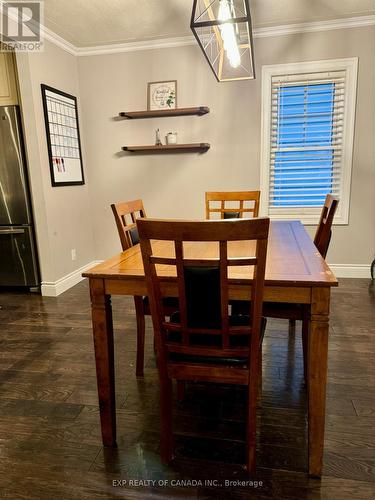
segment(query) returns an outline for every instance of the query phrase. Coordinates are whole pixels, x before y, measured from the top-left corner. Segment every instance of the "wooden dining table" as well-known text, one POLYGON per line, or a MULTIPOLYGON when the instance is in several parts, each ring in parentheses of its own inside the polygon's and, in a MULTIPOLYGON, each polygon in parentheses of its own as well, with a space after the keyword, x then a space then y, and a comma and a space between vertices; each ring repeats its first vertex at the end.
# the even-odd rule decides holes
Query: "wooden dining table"
MULTIPOLYGON (((264 301, 291 304, 302 304, 307 307, 309 320, 307 385, 308 401, 308 471, 311 476, 320 477, 322 470, 324 438, 330 296, 331 287, 339 285, 337 280, 317 250, 303 225, 298 221, 271 221, 267 257, 264 297, 264 301)), ((92 313, 92 320, 102 437, 103 445, 107 447, 116 447, 116 420, 114 350, 111 295, 147 296, 147 290, 140 248, 138 244, 83 273, 89 279, 92 313)), ((251 269, 244 267, 235 267, 230 269, 229 280, 229 299, 250 300, 251 269)), ((193 242, 185 244, 184 253, 189 258, 203 258, 212 257, 217 250, 211 243, 193 242)), ((163 296, 178 296, 174 270, 170 265, 162 269, 163 277, 163 296)), ((230 256, 244 257, 252 254, 254 242, 232 242, 228 248, 230 256)), ((165 242, 158 242, 155 248, 161 256, 170 256, 173 247, 165 242)))

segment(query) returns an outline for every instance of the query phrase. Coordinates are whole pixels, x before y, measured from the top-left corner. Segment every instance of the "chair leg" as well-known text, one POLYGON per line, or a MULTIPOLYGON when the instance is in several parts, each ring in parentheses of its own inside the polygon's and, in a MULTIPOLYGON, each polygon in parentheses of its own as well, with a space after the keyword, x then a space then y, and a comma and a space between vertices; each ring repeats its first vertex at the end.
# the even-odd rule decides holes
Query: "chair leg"
POLYGON ((250 474, 254 475, 256 471, 256 399, 258 390, 256 386, 250 382, 249 385, 249 391, 248 395, 249 399, 248 403, 247 426, 247 445, 246 468, 250 474))
POLYGON ((162 462, 168 464, 173 458, 173 438, 172 415, 172 380, 166 377, 160 377, 160 413, 161 425, 160 448, 160 454, 162 462))
POLYGON ((145 317, 144 313, 143 300, 141 296, 134 296, 135 309, 136 313, 137 331, 137 344, 136 367, 136 377, 143 377, 144 373, 144 356, 145 334, 145 317))
POLYGON ((256 414, 257 398, 259 394, 258 375, 261 368, 261 364, 260 360, 261 356, 261 348, 257 356, 253 356, 250 362, 249 382, 247 387, 248 391, 248 398, 246 426, 246 467, 250 475, 255 475, 256 471, 256 414))
POLYGON ((177 380, 177 395, 178 401, 184 401, 185 397, 185 381, 181 380, 177 380))
POLYGON ((302 325, 302 343, 303 353, 304 371, 304 375, 305 383, 307 383, 308 377, 308 341, 309 325, 309 321, 308 314, 304 312, 303 316, 302 325))
POLYGON ((257 406, 260 407, 262 406, 262 346, 260 346, 259 358, 258 365, 258 385, 257 402, 257 406))
POLYGON ((290 334, 292 329, 294 331, 293 333, 295 332, 296 324, 296 320, 292 319, 289 319, 289 332, 290 334))

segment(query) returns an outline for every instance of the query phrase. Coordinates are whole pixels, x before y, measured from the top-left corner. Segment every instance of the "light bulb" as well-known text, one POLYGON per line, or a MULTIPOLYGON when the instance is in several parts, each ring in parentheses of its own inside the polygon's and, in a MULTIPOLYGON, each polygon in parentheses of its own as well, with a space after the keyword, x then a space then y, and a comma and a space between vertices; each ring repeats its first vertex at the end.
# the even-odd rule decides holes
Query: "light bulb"
MULTIPOLYGON (((219 25, 219 26, 225 50, 230 63, 233 68, 237 68, 241 63, 241 59, 236 37, 233 23, 219 25)), ((218 19, 221 21, 226 21, 232 19, 232 17, 229 5, 228 0, 220 0, 220 5, 218 15, 218 19)))

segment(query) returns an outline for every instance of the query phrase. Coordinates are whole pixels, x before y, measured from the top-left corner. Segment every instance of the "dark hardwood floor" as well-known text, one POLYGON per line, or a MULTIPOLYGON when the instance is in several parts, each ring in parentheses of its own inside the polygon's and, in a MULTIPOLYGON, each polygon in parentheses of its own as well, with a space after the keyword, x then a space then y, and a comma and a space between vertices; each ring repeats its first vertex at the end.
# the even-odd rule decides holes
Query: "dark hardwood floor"
POLYGON ((367 499, 375 497, 375 286, 368 280, 340 280, 340 287, 333 290, 330 341, 324 472, 321 481, 307 478, 306 402, 299 323, 295 334, 288 334, 288 321, 269 320, 263 350, 264 369, 262 406, 259 410, 258 471, 253 487, 234 483, 227 487, 225 481, 240 481, 248 479, 240 464, 244 454, 244 393, 242 389, 189 384, 184 403, 175 403, 176 460, 168 468, 160 463, 158 448, 159 433, 158 384, 153 350, 151 325, 148 320, 145 378, 135 378, 135 319, 132 298, 113 297, 116 346, 118 449, 103 449, 101 443, 89 301, 87 283, 83 282, 56 299, 18 293, 0 293, 0 498, 21 499, 49 499, 167 498, 235 499, 256 498, 299 499, 367 499), (217 481, 216 485, 209 485, 206 480, 217 481))

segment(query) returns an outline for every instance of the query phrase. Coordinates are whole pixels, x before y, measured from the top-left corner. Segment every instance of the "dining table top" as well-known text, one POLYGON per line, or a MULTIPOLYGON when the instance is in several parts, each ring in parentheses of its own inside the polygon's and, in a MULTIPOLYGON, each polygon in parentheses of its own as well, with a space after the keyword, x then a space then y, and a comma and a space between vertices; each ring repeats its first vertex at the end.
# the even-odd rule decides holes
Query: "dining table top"
MULTIPOLYGON (((305 228, 300 221, 271 221, 269 234, 265 278, 265 285, 282 286, 310 286, 329 287, 339 285, 336 278, 325 261, 321 256, 305 228)), ((127 280, 144 280, 144 271, 140 246, 139 244, 124 251, 86 271, 82 275, 88 278, 116 279, 127 280)), ((218 258, 218 244, 214 242, 184 242, 184 257, 191 259, 218 258)), ((255 241, 236 241, 228 243, 228 257, 248 257, 254 255, 255 241)), ((250 266, 230 266, 228 279, 233 282, 241 282, 251 281, 252 273, 250 266)), ((153 243, 154 254, 163 257, 174 257, 174 251, 173 242, 159 240, 153 243)), ((158 271, 166 280, 175 278, 176 271, 174 266, 160 265, 158 271)))

